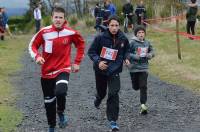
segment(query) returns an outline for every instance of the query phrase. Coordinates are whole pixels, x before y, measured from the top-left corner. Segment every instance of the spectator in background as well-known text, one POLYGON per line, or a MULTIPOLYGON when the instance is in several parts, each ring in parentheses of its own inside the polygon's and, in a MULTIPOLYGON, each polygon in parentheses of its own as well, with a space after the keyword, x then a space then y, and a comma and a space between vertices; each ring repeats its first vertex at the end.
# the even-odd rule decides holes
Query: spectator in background
POLYGON ((104 26, 108 26, 108 18, 111 16, 116 14, 116 9, 115 5, 110 1, 112 0, 104 0, 104 5, 103 20, 103 24, 104 26))
POLYGON ((34 15, 35 23, 36 33, 40 30, 41 26, 41 21, 42 17, 41 12, 41 6, 42 8, 41 4, 37 4, 37 6, 34 10, 34 15))
POLYGON ((135 12, 135 13, 137 17, 137 24, 139 25, 143 25, 141 24, 145 25, 146 24, 142 23, 146 18, 146 11, 143 0, 140 0, 140 2, 137 6, 135 12))
POLYGON ((6 12, 6 10, 3 6, 2 11, 3 17, 4 21, 3 19, 5 25, 5 29, 8 34, 8 35, 12 37, 13 36, 9 28, 8 21, 9 20, 8 16, 6 12))
POLYGON ((0 39, 3 40, 4 40, 5 24, 4 22, 3 15, 2 8, 0 8, 0 39))
POLYGON ((101 12, 101 8, 99 4, 100 3, 97 3, 94 9, 94 15, 96 22, 95 29, 99 30, 98 29, 98 26, 101 25, 101 22, 103 18, 102 19, 101 12))
POLYGON ((112 2, 111 0, 105 0, 105 4, 106 10, 107 8, 110 12, 110 15, 116 15, 116 7, 112 2))
POLYGON ((97 3, 94 10, 94 14, 95 18, 100 16, 100 12, 101 8, 99 4, 100 3, 97 3))
POLYGON ((129 25, 131 25, 132 29, 134 27, 134 23, 133 16, 134 18, 133 9, 134 11, 133 5, 132 5, 130 0, 126 0, 127 2, 123 5, 122 9, 122 13, 124 16, 125 18, 127 13, 129 15, 127 16, 129 21, 129 25))
POLYGON ((187 26, 186 24, 187 33, 190 34, 195 35, 195 25, 197 17, 198 7, 196 1, 197 0, 191 0, 191 3, 188 4, 188 9, 186 14, 187 26))

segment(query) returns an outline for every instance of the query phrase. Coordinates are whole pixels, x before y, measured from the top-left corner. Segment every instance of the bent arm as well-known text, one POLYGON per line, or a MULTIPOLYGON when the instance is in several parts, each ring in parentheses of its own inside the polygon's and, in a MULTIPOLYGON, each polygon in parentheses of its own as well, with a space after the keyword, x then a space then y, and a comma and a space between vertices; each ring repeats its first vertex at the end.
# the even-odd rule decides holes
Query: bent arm
POLYGON ((89 58, 93 61, 95 65, 99 65, 98 64, 100 60, 100 55, 98 53, 98 48, 100 44, 99 41, 100 41, 99 37, 96 37, 93 41, 88 51, 88 54, 89 58))
POLYGON ((35 34, 31 40, 29 44, 29 50, 28 48, 29 52, 29 53, 33 59, 33 60, 37 60, 38 57, 41 57, 40 52, 39 54, 38 50, 42 43, 44 43, 44 42, 41 32, 40 32, 36 34, 35 34))
POLYGON ((73 42, 75 46, 77 49, 76 56, 74 62, 74 64, 80 65, 81 62, 84 57, 85 42, 82 36, 81 36, 77 31, 75 35, 73 35, 73 39, 72 37, 73 41, 73 42))

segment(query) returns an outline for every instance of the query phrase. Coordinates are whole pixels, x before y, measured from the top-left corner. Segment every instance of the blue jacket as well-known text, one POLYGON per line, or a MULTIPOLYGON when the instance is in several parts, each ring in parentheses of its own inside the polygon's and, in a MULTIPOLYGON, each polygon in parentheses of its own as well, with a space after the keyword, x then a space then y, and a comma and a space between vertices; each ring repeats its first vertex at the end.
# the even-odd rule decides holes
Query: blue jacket
POLYGON ((5 25, 6 24, 8 23, 8 17, 7 13, 3 12, 3 17, 5 25))
POLYGON ((99 35, 95 37, 95 38, 90 47, 88 51, 88 55, 93 62, 93 67, 95 71, 108 76, 122 72, 123 62, 127 57, 129 53, 129 42, 127 38, 124 34, 123 32, 119 31, 115 36, 115 37, 111 35, 111 34, 108 29, 106 31, 99 35), (100 57, 101 52, 103 47, 118 50, 118 52, 115 60, 110 60, 100 57), (106 61, 108 65, 108 69, 104 70, 99 69, 99 62, 101 61, 106 61))
POLYGON ((8 23, 8 17, 6 13, 4 12, 3 12, 0 17, 0 26, 3 26, 1 27, 5 28, 7 23, 8 23))
POLYGON ((113 15, 117 14, 116 13, 116 8, 114 4, 109 4, 107 9, 110 10, 110 14, 113 15))
POLYGON ((0 25, 2 28, 4 24, 3 23, 3 16, 0 12, 0 25))

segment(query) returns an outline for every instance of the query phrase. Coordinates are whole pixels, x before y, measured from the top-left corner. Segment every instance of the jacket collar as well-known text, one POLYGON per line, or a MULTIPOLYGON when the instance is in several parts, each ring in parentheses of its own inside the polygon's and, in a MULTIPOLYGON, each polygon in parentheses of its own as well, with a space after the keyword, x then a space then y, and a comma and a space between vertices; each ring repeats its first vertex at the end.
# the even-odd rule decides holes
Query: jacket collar
POLYGON ((138 42, 143 43, 145 42, 145 39, 141 41, 142 40, 139 40, 135 35, 132 39, 138 42))

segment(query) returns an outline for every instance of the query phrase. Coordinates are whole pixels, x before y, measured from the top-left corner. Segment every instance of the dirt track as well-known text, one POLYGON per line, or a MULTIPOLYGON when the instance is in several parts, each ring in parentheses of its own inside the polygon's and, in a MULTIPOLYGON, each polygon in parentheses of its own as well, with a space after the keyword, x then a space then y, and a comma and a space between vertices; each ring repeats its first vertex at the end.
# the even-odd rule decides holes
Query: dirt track
MULTIPOLYGON (((149 114, 145 116, 139 115, 139 92, 132 89, 128 71, 125 67, 121 77, 120 104, 120 116, 118 122, 120 126, 120 132, 200 132, 200 97, 189 91, 183 88, 163 82, 157 78, 150 75, 148 82, 148 98, 149 114)), ((81 71, 77 74, 71 74, 66 106, 66 113, 69 118, 69 125, 64 130, 56 129, 60 132, 104 132, 109 130, 107 123, 105 112, 105 107, 106 99, 104 99, 99 111, 93 107, 93 103, 95 92, 94 74, 92 68, 92 64, 87 55, 81 66, 81 71)), ((18 108, 24 113, 24 119, 18 128, 18 132, 47 132, 47 125, 43 102, 42 93, 40 85, 39 68, 34 62, 31 61, 27 51, 22 61, 24 67, 22 71, 13 77, 14 83, 16 83, 16 87, 19 92, 20 97, 17 103, 18 108)), ((91 43, 92 37, 88 37, 87 42, 88 46, 91 43)))

